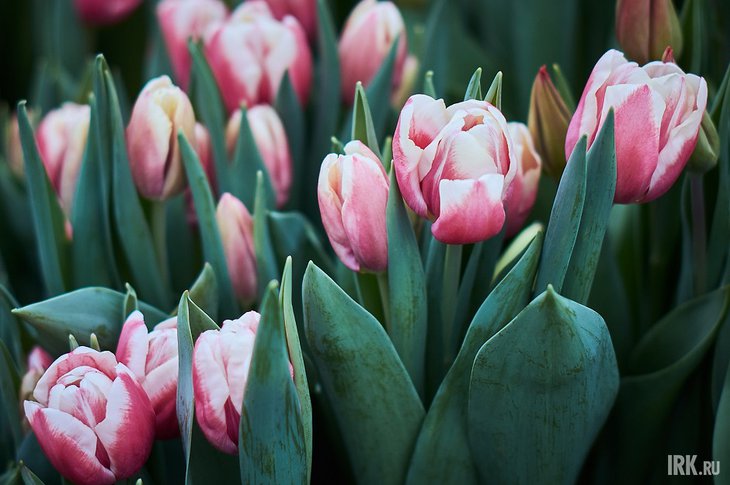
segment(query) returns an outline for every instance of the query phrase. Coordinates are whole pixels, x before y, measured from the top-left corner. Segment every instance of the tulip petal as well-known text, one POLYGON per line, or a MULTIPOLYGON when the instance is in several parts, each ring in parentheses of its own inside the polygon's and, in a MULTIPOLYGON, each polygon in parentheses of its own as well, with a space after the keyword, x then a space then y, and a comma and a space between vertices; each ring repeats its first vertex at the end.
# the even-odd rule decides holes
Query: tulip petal
POLYGON ((123 326, 119 339, 116 352, 117 361, 127 366, 134 374, 139 382, 143 382, 145 377, 145 370, 149 344, 148 331, 144 321, 144 317, 140 311, 135 311, 128 316, 123 326))
POLYGON ((113 353, 107 351, 99 352, 87 347, 79 347, 71 352, 63 355, 54 361, 38 382, 34 391, 33 396, 35 400, 44 405, 48 404, 49 395, 51 387, 55 386, 60 377, 65 375, 78 367, 87 366, 103 373, 112 380, 116 375, 115 367, 118 363, 113 353))

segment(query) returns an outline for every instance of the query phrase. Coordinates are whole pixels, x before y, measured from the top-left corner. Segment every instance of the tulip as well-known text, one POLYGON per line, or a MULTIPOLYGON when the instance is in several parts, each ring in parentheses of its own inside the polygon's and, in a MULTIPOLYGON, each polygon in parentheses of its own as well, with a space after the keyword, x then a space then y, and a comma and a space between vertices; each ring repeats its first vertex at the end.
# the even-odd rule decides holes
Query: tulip
POLYGON ((27 360, 27 371, 23 376, 21 381, 20 396, 21 402, 32 397, 33 390, 43 374, 53 361, 52 357, 44 349, 39 346, 34 346, 28 355, 27 360))
POLYGON ((330 154, 324 159, 320 171, 318 183, 318 198, 322 221, 331 244, 341 261, 353 271, 363 271, 380 272, 387 268, 388 252, 386 221, 386 208, 389 190, 389 179, 378 157, 362 142, 355 140, 350 142, 344 147, 345 155, 330 154))
POLYGON ((532 87, 528 120, 528 127, 537 152, 542 158, 546 172, 554 178, 559 179, 564 169, 566 162, 564 147, 567 130, 572 114, 553 83, 545 66, 541 66, 532 87))
POLYGON ((306 104, 311 86, 312 60, 305 33, 298 21, 293 16, 287 16, 280 22, 273 17, 266 3, 261 0, 251 0, 243 3, 235 10, 227 21, 216 27, 205 42, 206 55, 221 91, 226 108, 230 114, 243 103, 249 106, 260 104, 274 104, 283 75, 288 71, 294 89, 301 103, 306 104))
POLYGON ((48 369, 38 382, 33 393, 34 401, 24 401, 25 414, 43 451, 55 468, 66 478, 76 484, 109 484, 132 476, 142 467, 150 453, 154 437, 154 413, 148 397, 126 365, 118 363, 112 352, 101 352, 85 347, 78 347, 73 351, 58 358, 48 369))
POLYGON ((664 194, 678 178, 696 145, 700 126, 707 102, 707 86, 705 80, 693 74, 685 74, 675 63, 652 62, 642 67, 627 61, 621 52, 610 50, 596 63, 568 129, 565 146, 567 159, 581 136, 587 135, 589 148, 612 107, 615 112, 615 139, 617 178, 614 201, 618 203, 648 202, 664 194))
POLYGON ((515 158, 517 162, 517 172, 508 192, 505 203, 506 221, 506 236, 509 237, 515 234, 521 229, 535 202, 542 165, 540 156, 535 149, 528 127, 524 123, 512 122, 507 125, 513 144, 515 158))
POLYGON ((156 12, 162 34, 177 83, 187 90, 192 62, 188 48, 188 40, 191 38, 195 40, 202 39, 220 23, 224 21, 228 13, 225 4, 218 0, 164 0, 157 4, 156 12))
MULTIPOLYGON (((292 160, 284 127, 276 111, 268 105, 260 105, 247 110, 247 118, 255 143, 270 177, 276 193, 276 202, 278 207, 282 207, 288 199, 292 180, 292 160)), ((241 120, 241 110, 237 110, 231 117, 226 128, 226 141, 229 154, 233 154, 239 135, 241 120)))
POLYGON ((193 388, 197 423, 208 441, 224 453, 235 454, 238 448, 239 427, 244 395, 260 317, 258 313, 251 311, 234 320, 225 320, 220 330, 207 330, 200 335, 195 344, 193 354, 193 388))
POLYGON ((216 210, 216 220, 219 228, 228 270, 235 295, 245 305, 254 300, 257 292, 257 270, 253 236, 253 220, 248 210, 242 202, 234 196, 225 192, 221 197, 216 210))
POLYGON ((78 14, 84 22, 99 26, 112 24, 120 21, 132 13, 142 2, 142 0, 74 0, 74 5, 78 14))
POLYGON ((643 64, 649 61, 660 59, 666 47, 671 45, 678 57, 682 49, 682 32, 677 14, 671 0, 618 0, 616 6, 616 37, 623 50, 634 60, 643 64))
POLYGON ((434 220, 431 231, 438 241, 450 244, 466 244, 485 240, 499 233, 505 221, 504 201, 517 171, 517 160, 504 116, 497 108, 485 101, 469 100, 446 107, 443 100, 437 100, 425 95, 413 95, 406 103, 400 114, 393 141, 393 163, 398 183, 405 202, 418 215, 434 220))
POLYGON ((62 206, 67 215, 71 214, 72 206, 89 130, 90 118, 90 106, 71 103, 64 103, 61 107, 49 112, 42 120, 38 127, 36 136, 39 153, 46 169, 49 179, 59 198, 62 206))
POLYGON ((420 70, 420 64, 417 57, 413 55, 408 55, 405 60, 403 69, 401 82, 397 90, 392 93, 391 100, 391 104, 396 110, 400 110, 413 92, 420 70))
POLYGON ((171 82, 170 77, 162 76, 148 81, 135 103, 126 133, 127 144, 132 175, 140 193, 146 198, 156 200, 164 200, 181 193, 184 187, 185 179, 177 136, 181 130, 195 149, 195 118, 192 106, 186 94, 171 82))
POLYGON ((167 439, 179 436, 179 430, 176 412, 176 399, 178 372, 177 317, 173 317, 156 325, 152 331, 148 332, 142 313, 134 310, 125 322, 120 335, 116 353, 117 360, 129 368, 147 394, 155 414, 155 433, 157 439, 167 439))
POLYGON ((396 93, 401 83, 408 48, 404 21, 397 7, 391 1, 362 0, 351 12, 344 26, 339 43, 339 52, 342 80, 342 94, 344 103, 353 104, 356 85, 359 80, 365 87, 369 84, 381 67, 397 37, 398 43, 392 81, 392 92, 396 93))
POLYGON ((307 33, 310 39, 315 37, 317 25, 317 9, 316 0, 265 0, 272 12, 275 18, 279 20, 283 20, 288 15, 295 17, 299 22, 307 33))

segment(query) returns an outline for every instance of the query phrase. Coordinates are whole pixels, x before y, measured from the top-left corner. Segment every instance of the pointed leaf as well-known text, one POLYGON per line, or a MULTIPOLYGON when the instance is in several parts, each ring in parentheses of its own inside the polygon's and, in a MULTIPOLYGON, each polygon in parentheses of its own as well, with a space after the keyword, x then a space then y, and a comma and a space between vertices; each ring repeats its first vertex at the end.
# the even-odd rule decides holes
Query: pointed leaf
POLYGON ((218 300, 218 286, 216 276, 212 267, 209 263, 205 263, 202 270, 190 289, 189 294, 191 300, 195 301, 198 306, 213 320, 217 320, 218 300))
POLYGON ((306 127, 303 110, 292 84, 288 70, 281 81, 275 104, 275 108, 284 125, 290 152, 292 157, 292 183, 289 194, 289 206, 298 208, 302 185, 307 141, 305 137, 306 127))
POLYGON ((257 184, 257 173, 261 172, 263 176, 263 187, 265 191, 266 206, 272 209, 275 205, 275 194, 270 176, 257 147, 247 116, 247 108, 241 106, 241 122, 235 150, 229 172, 231 193, 242 201, 246 207, 252 207, 256 196, 257 184))
POLYGON ((464 101, 475 99, 482 99, 481 86, 481 82, 482 68, 480 67, 476 69, 469 82, 464 96, 464 101))
POLYGON ((253 235, 257 266, 258 295, 262 298, 265 290, 269 282, 278 278, 280 271, 276 256, 274 253, 267 217, 269 211, 267 201, 266 190, 264 187, 264 178, 263 174, 260 170, 256 175, 256 194, 253 217, 254 223, 253 235))
POLYGON ((365 91, 359 81, 356 86, 352 117, 352 128, 351 139, 360 141, 366 145, 380 158, 380 148, 374 126, 371 112, 365 91))
POLYGON ((484 99, 488 102, 492 104, 496 107, 501 110, 502 106, 502 91, 503 75, 500 70, 495 76, 489 88, 488 89, 484 99))

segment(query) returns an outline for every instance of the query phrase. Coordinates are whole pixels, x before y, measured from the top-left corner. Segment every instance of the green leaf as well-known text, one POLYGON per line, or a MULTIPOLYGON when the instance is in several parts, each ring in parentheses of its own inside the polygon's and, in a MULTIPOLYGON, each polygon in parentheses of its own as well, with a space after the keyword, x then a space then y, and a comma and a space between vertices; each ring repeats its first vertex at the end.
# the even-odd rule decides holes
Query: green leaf
POLYGON ((238 309, 227 267, 222 241, 216 218, 216 207, 208 181, 199 158, 181 131, 178 136, 184 166, 188 182, 192 195, 199 226, 204 260, 211 265, 217 278, 221 298, 220 303, 221 314, 232 318, 238 309))
POLYGON ((464 96, 464 101, 475 99, 482 99, 481 82, 482 68, 480 67, 476 69, 469 82, 464 96))
POLYGON ((0 341, 4 342, 11 354, 16 365, 21 366, 24 361, 24 353, 21 340, 20 324, 16 318, 12 313, 12 309, 18 306, 17 302, 6 288, 0 285, 0 341))
POLYGON ((145 220, 142 208, 132 177, 126 147, 124 125, 114 84, 110 73, 107 69, 104 74, 108 96, 108 113, 110 120, 112 151, 113 176, 112 193, 114 224, 119 242, 132 276, 132 282, 143 298, 159 307, 165 307, 170 304, 171 291, 166 280, 162 277, 150 229, 145 220))
POLYGON ((366 145, 381 159, 380 149, 373 123, 373 119, 365 91, 359 81, 356 86, 352 117, 352 128, 351 139, 360 141, 366 145))
POLYGON ((433 81, 434 72, 430 70, 425 73, 424 78, 424 84, 423 93, 433 98, 436 98, 436 92, 433 81))
POLYGON ((289 149, 292 159, 292 183, 289 193, 289 207, 298 207, 302 190, 302 185, 307 141, 305 137, 306 127, 303 109, 291 82, 288 70, 281 81, 275 103, 275 108, 281 119, 286 132, 289 149))
POLYGON ((126 321, 126 320, 131 313, 139 309, 138 299, 136 292, 132 286, 126 283, 126 293, 124 297, 123 306, 122 321, 126 321))
POLYGON ((229 175, 229 164, 225 138, 226 116, 221 95, 211 69, 206 60, 200 44, 191 40, 188 44, 192 62, 191 78, 195 85, 196 114, 200 116, 200 119, 209 131, 215 167, 216 179, 221 193, 231 192, 231 185, 232 181, 229 175))
POLYGON ((258 483, 304 484, 307 476, 307 457, 301 411, 297 392, 290 373, 290 366, 283 319, 278 299, 276 282, 271 282, 267 287, 261 307, 261 320, 257 332, 243 400, 239 439, 239 459, 241 474, 241 483, 258 483))
POLYGON ((498 483, 572 483, 576 481, 584 460, 610 412, 619 387, 618 369, 609 333, 602 318, 592 310, 560 296, 550 287, 540 295, 506 326, 483 345, 475 358, 470 382, 468 407, 469 439, 475 463, 483 480, 492 480, 498 483))
POLYGON ((551 67, 552 75, 557 90, 560 96, 565 103, 570 112, 574 114, 576 107, 576 102, 565 76, 558 63, 553 63, 551 67))
POLYGON ((335 420, 341 432, 354 474, 362 483, 394 484, 403 482, 414 443, 424 415, 423 406, 404 367, 380 323, 358 305, 326 275, 317 267, 310 263, 304 278, 303 289, 305 326, 313 360, 316 365, 324 392, 332 408, 335 420))
POLYGON ((44 485, 44 482, 35 474, 27 467, 23 464, 21 464, 20 467, 21 476, 24 484, 27 485, 44 485))
POLYGON ((37 150, 34 134, 27 114, 25 102, 23 101, 18 104, 17 114, 24 159, 25 173, 32 214, 39 260, 46 292, 50 297, 64 292, 66 287, 65 283, 67 242, 65 236, 64 224, 65 220, 55 193, 48 178, 43 164, 37 150))
POLYGON ((277 279, 280 272, 276 256, 273 249, 267 215, 269 211, 266 201, 266 193, 264 187, 264 179, 263 174, 259 171, 256 175, 257 184, 256 187, 256 197, 254 207, 253 220, 254 224, 253 235, 257 266, 258 295, 262 298, 269 281, 277 279))
POLYGON ((614 114, 611 108, 586 157, 586 177, 585 200, 580 221, 580 226, 563 285, 563 296, 582 304, 587 302, 600 257, 602 244, 607 227, 614 198, 616 183, 616 158, 614 142, 614 114))
POLYGON ((191 287, 189 293, 190 298, 208 315, 214 320, 217 320, 218 300, 218 285, 215 272, 209 263, 205 263, 203 269, 191 287))
POLYGON ((542 234, 538 232, 521 258, 484 301, 473 319, 458 355, 439 388, 431 404, 420 432, 410 466, 407 483, 414 485, 424 483, 457 483, 466 484, 478 482, 477 475, 467 437, 468 428, 466 412, 469 384, 472 364, 479 348, 522 310, 529 299, 538 263, 542 241, 542 234))
POLYGON ((586 194, 586 137, 584 136, 577 143, 563 173, 552 209, 547 229, 543 251, 536 286, 536 291, 541 291, 546 288, 548 284, 552 284, 556 292, 560 293, 568 270, 573 251, 579 232, 586 194))
POLYGON ((20 398, 19 394, 21 379, 11 354, 4 342, 0 341, 0 396, 2 400, 3 407, 11 433, 15 449, 20 448, 23 438, 23 431, 21 427, 22 419, 20 412, 20 398))
POLYGON ((498 109, 502 110, 502 93, 503 75, 501 71, 496 73, 496 74, 486 93, 484 100, 494 105, 498 109))
POLYGON ((393 42, 387 56, 383 61, 378 71, 369 83, 366 89, 367 98, 370 100, 370 109, 372 117, 375 136, 382 136, 386 128, 386 124, 391 108, 390 103, 395 65, 400 37, 396 37, 393 42))
POLYGON ((721 142, 720 155, 718 163, 718 188, 707 251, 708 283, 710 287, 716 286, 723 276, 723 269, 726 267, 730 269, 730 259, 727 242, 730 238, 730 67, 728 67, 723 83, 724 91, 718 93, 715 109, 719 110, 719 119, 717 127, 721 142))
MULTIPOLYGON (((726 463, 730 461, 730 436, 727 431, 730 429, 730 373, 726 370, 724 383, 721 394, 715 417, 712 448, 712 456, 713 460, 726 463)), ((716 483, 725 483, 721 477, 716 477, 716 483)))
MULTIPOLYGON (((97 287, 88 287, 13 310, 13 314, 26 322, 36 329, 43 344, 51 353, 58 354, 65 353, 68 348, 68 336, 72 333, 81 344, 89 343, 90 333, 96 334, 103 349, 114 350, 123 324, 122 316, 125 302, 125 294, 109 289, 97 287)), ((139 307, 145 318, 146 325, 151 328, 157 323, 167 318, 165 313, 147 304, 140 302, 139 307)))
POLYGON ((272 208, 276 205, 276 197, 271 178, 256 145, 247 116, 248 108, 240 107, 241 121, 235 150, 229 171, 230 183, 230 192, 242 201, 246 207, 252 207, 256 198, 257 182, 257 173, 261 172, 263 176, 263 185, 267 207, 272 208))
POLYGON ((446 245, 434 239, 428 226, 424 226, 423 231, 429 241, 425 265, 427 300, 427 314, 428 322, 426 352, 426 395, 425 403, 438 388, 447 369, 444 358, 443 331, 441 305, 444 268, 444 261, 446 250, 446 245))

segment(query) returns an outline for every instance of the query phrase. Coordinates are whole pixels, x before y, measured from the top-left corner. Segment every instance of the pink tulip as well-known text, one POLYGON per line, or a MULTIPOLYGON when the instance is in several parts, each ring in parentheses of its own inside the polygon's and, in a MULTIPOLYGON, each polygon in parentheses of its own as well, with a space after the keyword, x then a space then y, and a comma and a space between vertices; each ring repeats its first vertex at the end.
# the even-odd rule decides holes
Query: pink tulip
POLYGON ((345 147, 345 155, 329 154, 322 163, 318 184, 318 197, 322 221, 332 246, 342 262, 353 271, 368 271, 379 272, 387 269, 388 249, 386 223, 386 207, 389 190, 389 180, 379 159, 366 145, 356 140, 348 143, 345 147))
POLYGON ((111 352, 101 352, 85 347, 78 347, 73 351, 58 358, 39 380, 33 393, 34 401, 24 401, 25 413, 42 449, 55 468, 67 479, 78 484, 111 484, 118 480, 131 477, 142 467, 150 453, 154 437, 154 413, 148 397, 126 365, 119 364, 111 352))
POLYGON ((167 439, 179 436, 179 430, 176 412, 176 398, 178 375, 177 320, 175 316, 156 325, 152 331, 148 332, 142 312, 136 311, 129 315, 121 331, 116 352, 117 360, 130 369, 148 396, 155 414, 155 431, 157 439, 167 439))
POLYGON ((82 163, 88 135, 90 119, 90 106, 70 103, 65 103, 59 108, 49 112, 42 120, 38 127, 36 134, 38 149, 50 181, 58 196, 65 213, 70 216, 78 178, 82 163))
POLYGON ((299 22, 307 33, 310 39, 315 37, 317 26, 317 5, 316 0, 265 0, 277 20, 282 20, 288 15, 295 17, 299 22))
POLYGON ((253 220, 248 210, 242 202, 234 196, 225 192, 221 197, 216 210, 216 219, 220 232, 228 270, 235 294, 239 300, 246 304, 254 300, 257 292, 257 268, 253 237, 253 220))
POLYGON ((505 221, 504 203, 517 170, 517 160, 504 116, 498 109, 485 101, 469 100, 446 107, 443 100, 437 100, 425 95, 413 95, 406 103, 400 115, 393 141, 393 162, 399 186, 406 204, 419 215, 433 220, 432 233, 439 241, 450 244, 467 244, 485 240, 499 233, 505 221))
POLYGON ((195 128, 195 118, 192 106, 186 94, 171 82, 168 76, 161 76, 147 82, 135 103, 126 133, 127 146, 132 174, 136 185, 141 195, 149 199, 164 200, 182 192, 185 183, 185 179, 177 136, 179 129, 183 132, 192 146, 196 149, 195 128))
POLYGON ((678 178, 696 145, 700 126, 707 102, 707 86, 704 79, 692 74, 686 74, 674 63, 652 62, 642 67, 627 61, 621 52, 609 50, 596 64, 587 83, 576 111, 570 123, 565 144, 566 157, 569 157, 580 137, 587 134, 589 148, 612 107, 615 112, 615 140, 617 171, 615 202, 620 203, 648 202, 664 194, 678 178))
POLYGON ((618 0, 616 4, 616 37, 621 47, 633 60, 643 63, 660 59, 666 47, 671 45, 678 56, 681 52, 683 43, 681 25, 672 0, 618 0))
POLYGON ((191 37, 196 40, 205 38, 207 34, 218 24, 224 21, 228 13, 225 4, 218 0, 162 0, 157 6, 157 17, 177 83, 187 90, 192 62, 188 48, 188 41, 191 37))
POLYGON ((78 14, 84 22, 99 26, 112 24, 120 21, 132 13, 142 2, 142 0, 74 0, 74 5, 78 14))
POLYGON ((21 402, 27 399, 31 399, 36 385, 46 370, 52 364, 53 358, 44 349, 39 346, 34 346, 27 357, 27 368, 26 372, 23 376, 21 382, 20 394, 21 402))
POLYGON ((224 321, 221 330, 209 330, 202 333, 195 343, 193 357, 193 385, 195 405, 195 413, 198 425, 208 440, 217 448, 226 453, 235 454, 238 448, 239 426, 245 389, 260 317, 258 313, 251 311, 246 313, 238 319, 224 321))
POLYGON ((541 159, 535 148, 529 129, 524 123, 510 122, 508 128, 512 139, 515 157, 517 161, 517 172, 508 192, 505 202, 506 220, 506 236, 509 237, 515 234, 521 229, 535 202, 542 165, 541 159))
POLYGON ((359 80, 366 87, 379 70, 387 57, 394 41, 398 38, 398 44, 392 82, 392 92, 397 92, 402 80, 407 51, 405 24, 398 8, 391 1, 362 0, 351 12, 344 26, 339 43, 339 55, 341 67, 343 100, 348 104, 353 103, 356 84, 359 80))
POLYGON ((261 0, 251 0, 243 3, 234 11, 227 21, 216 28, 207 39, 205 45, 206 55, 221 91, 226 108, 230 114, 243 103, 250 106, 262 103, 274 104, 283 75, 288 71, 294 89, 301 103, 306 104, 311 86, 312 59, 304 30, 294 17, 287 16, 280 22, 273 17, 266 3, 261 0))
MULTIPOLYGON (((277 113, 270 105, 260 105, 247 110, 247 117, 255 143, 270 176, 276 193, 277 206, 282 207, 288 199, 292 180, 292 161, 286 134, 284 127, 277 113)), ((239 134, 241 121, 241 110, 237 110, 231 117, 226 128, 226 141, 229 154, 233 155, 239 134)))

